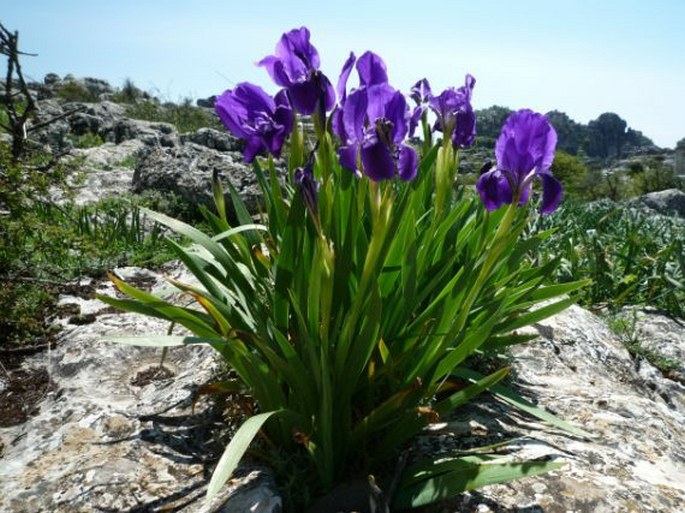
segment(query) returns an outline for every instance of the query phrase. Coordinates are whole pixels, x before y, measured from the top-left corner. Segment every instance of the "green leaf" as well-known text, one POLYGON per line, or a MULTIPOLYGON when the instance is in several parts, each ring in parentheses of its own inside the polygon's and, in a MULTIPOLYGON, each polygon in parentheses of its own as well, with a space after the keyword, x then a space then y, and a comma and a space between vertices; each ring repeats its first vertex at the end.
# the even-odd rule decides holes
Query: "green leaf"
POLYGON ((159 336, 132 336, 106 337, 101 340, 105 342, 113 342, 126 345, 130 345, 144 347, 171 347, 195 344, 208 344, 213 346, 226 344, 225 339, 202 337, 174 336, 157 335, 159 336))
POLYGON ((441 501, 465 492, 493 484, 503 483, 552 471, 558 470, 566 465, 562 462, 531 460, 524 462, 491 463, 488 456, 468 456, 441 462, 437 464, 429 462, 421 468, 414 468, 414 472, 403 478, 400 482, 397 493, 393 501, 393 510, 399 510, 419 507, 441 501), (416 472, 427 476, 417 481, 415 477, 416 472), (412 482, 414 484, 405 484, 405 480, 412 482))
POLYGON ((215 496, 230 477, 238 465, 251 443, 266 421, 274 415, 280 413, 279 411, 270 411, 253 416, 246 420, 237 431, 224 451, 213 473, 208 486, 206 498, 208 500, 215 496))
MULTIPOLYGON (((504 385, 495 385, 488 391, 498 398, 537 418, 546 422, 553 426, 578 436, 590 439, 595 438, 595 436, 559 418, 553 414, 535 405, 504 385)), ((475 381, 482 379, 482 376, 478 373, 469 369, 461 368, 457 368, 452 374, 475 381)))

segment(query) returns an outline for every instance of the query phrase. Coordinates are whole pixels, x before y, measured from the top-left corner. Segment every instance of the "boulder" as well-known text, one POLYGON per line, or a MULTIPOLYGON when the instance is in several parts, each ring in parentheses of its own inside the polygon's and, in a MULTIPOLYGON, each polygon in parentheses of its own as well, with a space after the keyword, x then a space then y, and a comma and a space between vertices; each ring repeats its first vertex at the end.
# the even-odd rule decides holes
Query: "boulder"
POLYGON ((678 189, 668 189, 665 190, 649 193, 641 197, 634 201, 635 204, 645 206, 663 215, 676 215, 685 219, 685 192, 678 189))
POLYGON ((223 178, 229 181, 238 192, 250 212, 258 212, 257 206, 261 193, 256 177, 250 166, 244 163, 242 154, 237 152, 222 152, 191 142, 187 142, 183 145, 171 148, 153 148, 143 155, 135 170, 133 181, 133 192, 142 192, 146 190, 152 190, 175 193, 191 204, 213 205, 213 197, 211 191, 211 182, 214 171, 218 171, 223 178))

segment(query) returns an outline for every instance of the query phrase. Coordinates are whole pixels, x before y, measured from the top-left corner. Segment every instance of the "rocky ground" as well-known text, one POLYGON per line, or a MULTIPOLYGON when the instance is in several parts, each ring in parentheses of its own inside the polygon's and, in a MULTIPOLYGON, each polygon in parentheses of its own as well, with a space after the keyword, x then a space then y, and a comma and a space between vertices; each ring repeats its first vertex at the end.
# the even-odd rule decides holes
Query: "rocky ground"
MULTIPOLYGON (((268 469, 247 463, 211 505, 202 501, 208 478, 232 428, 214 402, 202 398, 192 407, 198 389, 216 375, 218 363, 208 348, 173 349, 159 372, 160 352, 101 342, 106 335, 166 333, 168 326, 154 319, 113 311, 93 298, 94 292, 115 293, 108 282, 77 283, 60 301, 62 307, 56 320, 63 328, 52 348, 31 354, 4 355, 0 369, 0 410, 8 413, 0 421, 0 511, 19 512, 165 511, 280 512, 281 502, 268 469)), ((432 451, 515 438, 519 440, 508 458, 544 457, 568 463, 564 470, 503 485, 490 486, 424 511, 458 513, 676 512, 685 510, 685 386, 685 366, 666 376, 643 359, 633 359, 620 340, 601 319, 577 306, 537 326, 538 340, 514 350, 515 385, 522 394, 593 436, 586 438, 558 431, 491 398, 465 409, 428 432, 416 444, 432 451)), ((69 134, 97 134, 105 144, 72 152, 82 160, 84 174, 77 200, 88 203, 109 195, 152 190, 172 191, 191 202, 210 202, 209 176, 216 170, 232 183, 249 205, 257 201, 254 175, 242 162, 239 142, 224 133, 209 128, 181 135, 172 125, 127 119, 121 105, 106 100, 97 103, 59 102, 46 92, 40 102, 42 116, 58 116, 70 110, 79 111, 44 130, 41 140, 56 147, 69 145, 69 134)), ((643 309, 635 313, 637 335, 642 343, 673 360, 685 361, 685 322, 643 309)), ((158 272, 131 268, 116 270, 122 277, 164 294, 164 276, 185 279, 180 267, 173 265, 158 272)), ((641 204, 658 211, 683 212, 683 193, 671 190, 641 204)))
MULTIPOLYGON (((160 352, 103 342, 102 338, 116 334, 166 334, 166 323, 133 314, 113 312, 98 300, 66 295, 60 301, 73 313, 57 320, 65 326, 54 349, 25 358, 21 370, 46 372, 52 385, 38 402, 35 413, 22 423, 0 428, 2 450, 0 510, 9 512, 164 511, 279 512, 280 499, 267 469, 246 465, 212 506, 204 503, 203 496, 209 474, 222 446, 218 433, 227 434, 211 401, 203 399, 191 408, 197 389, 214 377, 218 363, 210 349, 197 347, 172 350, 164 363, 165 373, 157 377, 152 371, 160 365, 160 352), (74 324, 75 311, 89 323, 74 324)), ((577 306, 535 327, 541 338, 514 351, 514 369, 518 391, 593 436, 586 438, 554 429, 491 398, 461 411, 417 440, 418 446, 436 453, 457 447, 481 445, 507 439, 519 439, 507 459, 546 458, 567 462, 564 470, 507 484, 486 487, 425 511, 437 512, 678 512, 685 503, 685 386, 664 376, 646 361, 635 361, 601 319, 577 306)), ((638 311, 639 329, 646 342, 681 359, 685 348, 685 325, 652 312, 638 311)), ((156 293, 164 293, 163 276, 186 279, 179 266, 171 266, 159 273, 133 268, 116 270, 121 277, 146 285, 156 293)), ((97 291, 113 295, 112 285, 100 282, 97 291)))

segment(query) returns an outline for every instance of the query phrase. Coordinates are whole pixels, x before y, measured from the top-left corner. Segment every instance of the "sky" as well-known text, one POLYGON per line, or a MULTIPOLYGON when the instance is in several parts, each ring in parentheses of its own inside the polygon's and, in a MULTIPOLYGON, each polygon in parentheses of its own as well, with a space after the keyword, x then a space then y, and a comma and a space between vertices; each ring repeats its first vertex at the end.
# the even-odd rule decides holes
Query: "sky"
POLYGON ((496 105, 547 112, 556 109, 585 124, 605 112, 615 112, 661 147, 672 147, 685 136, 685 0, 486 0, 418 1, 234 0, 89 0, 0 0, 0 20, 7 29, 20 31, 20 48, 39 56, 23 58, 24 74, 39 82, 48 72, 106 79, 114 86, 121 86, 128 77, 139 87, 169 101, 212 96, 245 81, 254 82, 274 94, 277 90, 265 70, 254 64, 272 51, 282 33, 306 25, 321 56, 321 68, 334 84, 348 52, 374 51, 386 61, 391 85, 406 92, 419 78, 427 77, 436 93, 449 86, 462 86, 466 72, 476 76, 473 104, 475 109, 496 105))

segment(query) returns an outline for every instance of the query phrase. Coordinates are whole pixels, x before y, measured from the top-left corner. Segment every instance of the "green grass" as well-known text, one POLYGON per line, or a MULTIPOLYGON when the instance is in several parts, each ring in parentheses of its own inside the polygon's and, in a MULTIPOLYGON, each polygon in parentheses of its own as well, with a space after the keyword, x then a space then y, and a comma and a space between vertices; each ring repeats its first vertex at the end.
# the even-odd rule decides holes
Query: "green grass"
POLYGON ((0 294, 0 346, 4 343, 17 345, 30 344, 43 336, 48 328, 46 317, 55 308, 55 297, 66 282, 81 276, 101 277, 107 271, 119 266, 135 265, 153 268, 175 258, 165 239, 167 233, 157 225, 147 222, 138 207, 144 205, 178 212, 179 201, 161 197, 148 196, 104 200, 95 205, 77 206, 73 204, 57 205, 41 202, 35 202, 4 217, 0 227, 0 279, 4 283, 0 294))
POLYGON ((561 264, 552 280, 563 282, 591 277, 593 284, 581 290, 580 303, 586 306, 616 310, 627 305, 646 305, 659 308, 676 317, 685 318, 685 221, 679 218, 653 215, 610 202, 600 202, 588 205, 569 203, 550 216, 539 218, 533 229, 555 228, 555 234, 538 248, 536 256, 541 263, 556 257, 561 258, 561 264))

